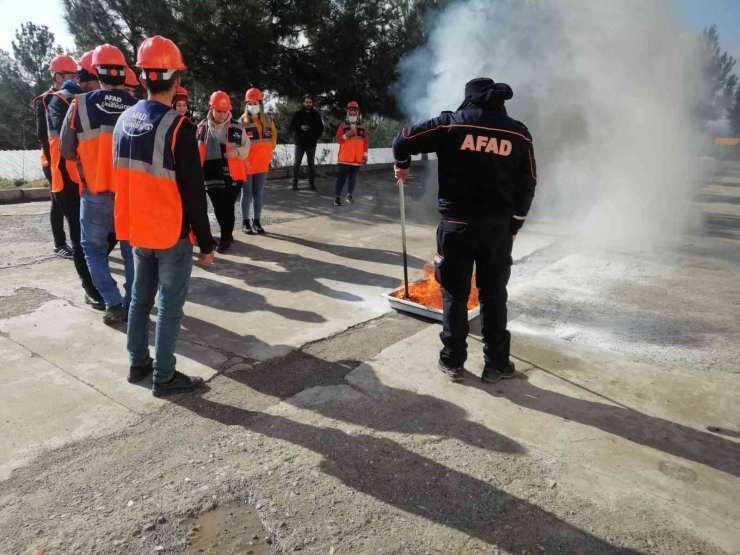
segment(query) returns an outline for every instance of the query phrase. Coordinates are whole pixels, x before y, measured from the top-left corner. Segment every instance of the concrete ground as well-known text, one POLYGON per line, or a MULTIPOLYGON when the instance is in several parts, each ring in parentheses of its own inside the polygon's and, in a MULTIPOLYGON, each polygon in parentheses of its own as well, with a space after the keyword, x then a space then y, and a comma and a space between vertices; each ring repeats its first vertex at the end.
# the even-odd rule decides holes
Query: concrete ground
MULTIPOLYGON (((354 206, 332 207, 332 181, 319 180, 319 192, 291 191, 286 181, 270 182, 267 194, 267 237, 239 236, 234 250, 207 269, 195 268, 178 347, 179 369, 209 379, 205 391, 164 401, 152 398, 147 388, 126 383, 125 330, 104 327, 99 314, 84 305, 72 263, 50 256, 47 203, 0 206, 0 342, 4 386, 0 392, 0 553, 292 553, 622 553, 701 554, 740 553, 740 452, 739 371, 740 164, 717 164, 696 198, 702 226, 676 246, 658 251, 594 249, 550 221, 529 222, 515 244, 509 313, 518 378, 490 386, 477 379, 482 367, 479 324, 473 321, 467 379, 462 385, 448 383, 435 368, 439 324, 391 312, 380 294, 400 285, 401 261, 396 187, 386 174, 363 173, 354 206)), ((408 183, 409 259, 414 276, 434 256, 434 209, 424 172, 417 172, 408 183)), ((120 260, 114 252, 113 271, 122 274, 120 260)))

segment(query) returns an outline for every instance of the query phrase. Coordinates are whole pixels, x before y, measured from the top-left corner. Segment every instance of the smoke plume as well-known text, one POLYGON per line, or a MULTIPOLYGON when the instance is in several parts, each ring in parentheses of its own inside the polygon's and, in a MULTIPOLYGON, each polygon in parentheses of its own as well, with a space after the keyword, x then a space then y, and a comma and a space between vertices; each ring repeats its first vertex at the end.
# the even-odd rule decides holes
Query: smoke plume
POLYGON ((399 99, 407 114, 421 120, 458 107, 462 100, 465 81, 482 75, 512 85, 515 97, 506 104, 510 116, 526 124, 533 136, 539 169, 538 189, 532 213, 538 217, 565 220, 581 225, 582 236, 601 244, 621 247, 679 237, 689 220, 699 138, 692 127, 691 111, 704 90, 699 79, 695 37, 681 25, 678 3, 667 0, 622 0, 615 2, 584 0, 470 0, 451 5, 433 21, 427 45, 402 61, 399 99))

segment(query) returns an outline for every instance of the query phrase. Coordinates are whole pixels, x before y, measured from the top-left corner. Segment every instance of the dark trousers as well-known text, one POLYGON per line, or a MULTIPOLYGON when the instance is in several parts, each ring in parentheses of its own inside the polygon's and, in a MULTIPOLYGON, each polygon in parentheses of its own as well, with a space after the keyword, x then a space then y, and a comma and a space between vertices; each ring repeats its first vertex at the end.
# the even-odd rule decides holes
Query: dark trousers
MULTIPOLYGON (((64 228, 64 215, 60 205, 56 200, 55 195, 51 195, 50 216, 50 222, 55 248, 66 244, 66 236, 64 228)), ((51 171, 49 167, 42 167, 43 173, 51 186, 51 171)))
POLYGON ((339 174, 335 186, 335 197, 341 197, 345 182, 348 181, 348 194, 352 196, 356 183, 357 177, 360 167, 352 165, 339 163, 339 174))
POLYGON ((309 174, 309 182, 313 187, 314 183, 314 167, 316 146, 306 147, 296 144, 295 147, 295 158, 293 172, 293 184, 297 183, 299 171, 304 154, 307 155, 307 159, 309 174))
POLYGON ((494 368, 502 369, 509 361, 510 334, 507 330, 507 285, 510 277, 512 261, 511 255, 513 243, 508 218, 504 221, 491 223, 466 223, 448 220, 441 222, 437 231, 437 248, 438 255, 435 259, 435 276, 442 288, 444 320, 440 337, 444 346, 439 355, 445 364, 452 366, 462 365, 467 359, 467 337, 469 332, 467 303, 470 293, 474 264, 476 269, 476 279, 481 307, 481 320, 485 361, 494 368))
POLYGON ((214 212, 221 231, 220 241, 233 241, 233 232, 235 224, 235 204, 240 194, 244 182, 234 182, 234 184, 230 184, 223 187, 212 187, 207 190, 207 193, 210 198, 214 208, 214 212))
POLYGON ((79 186, 71 180, 65 180, 65 184, 63 190, 52 195, 60 207, 67 222, 70 240, 73 252, 74 265, 86 293, 97 300, 102 299, 93 284, 92 279, 85 258, 81 243, 80 206, 79 186))

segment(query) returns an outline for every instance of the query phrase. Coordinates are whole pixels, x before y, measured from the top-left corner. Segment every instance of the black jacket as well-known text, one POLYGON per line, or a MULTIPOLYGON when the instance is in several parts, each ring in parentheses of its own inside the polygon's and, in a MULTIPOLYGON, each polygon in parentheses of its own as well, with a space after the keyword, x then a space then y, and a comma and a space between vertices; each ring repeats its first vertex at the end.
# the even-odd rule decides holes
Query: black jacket
POLYGON ((438 211, 446 218, 464 221, 488 221, 514 216, 521 221, 527 215, 533 199, 536 185, 536 167, 531 136, 526 127, 508 116, 503 105, 484 109, 476 105, 463 106, 456 112, 444 112, 438 117, 403 130, 393 140, 394 157, 398 168, 409 168, 412 155, 435 152, 438 158, 438 211))
POLYGON ((47 161, 51 161, 48 137, 48 131, 46 115, 45 97, 55 90, 51 89, 32 99, 32 106, 36 123, 37 135, 44 155, 47 161))
POLYGON ((302 108, 295 113, 290 124, 290 129, 294 136, 296 143, 303 147, 315 147, 324 130, 324 125, 320 115, 315 109, 308 111, 302 108), (310 128, 306 131, 301 129, 305 124, 310 128))

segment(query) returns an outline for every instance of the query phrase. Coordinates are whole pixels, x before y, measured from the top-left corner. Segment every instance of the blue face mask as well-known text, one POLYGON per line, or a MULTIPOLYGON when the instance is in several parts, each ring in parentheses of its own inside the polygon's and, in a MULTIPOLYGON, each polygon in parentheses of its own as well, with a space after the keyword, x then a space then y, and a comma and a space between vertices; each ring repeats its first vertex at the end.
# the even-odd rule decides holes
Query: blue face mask
POLYGON ((82 90, 76 82, 72 80, 68 80, 63 83, 62 88, 76 94, 80 94, 83 92, 82 90))

